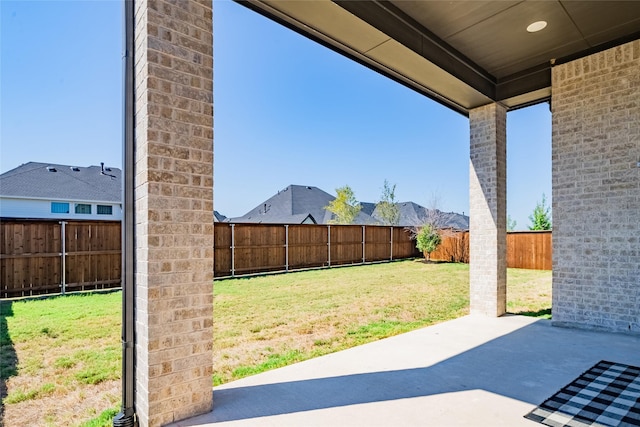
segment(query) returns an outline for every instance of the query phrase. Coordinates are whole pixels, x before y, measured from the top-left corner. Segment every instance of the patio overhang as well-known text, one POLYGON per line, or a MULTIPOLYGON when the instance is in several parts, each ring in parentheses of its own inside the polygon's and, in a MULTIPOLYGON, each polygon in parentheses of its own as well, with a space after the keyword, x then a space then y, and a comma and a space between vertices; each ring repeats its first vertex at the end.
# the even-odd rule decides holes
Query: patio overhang
POLYGON ((592 1, 588 2, 560 1, 537 2, 527 1, 382 1, 320 0, 311 2, 283 0, 247 0, 240 3, 366 66, 407 86, 460 113, 468 116, 470 110, 497 101, 511 110, 550 100, 551 93, 551 67, 576 59, 640 38, 640 2, 626 1, 592 1), (539 32, 529 33, 526 28, 535 21, 545 21, 548 26, 539 32))
MULTIPOLYGON (((494 317, 504 314, 506 302, 506 111, 552 99, 553 116, 553 324, 631 333, 640 333, 640 315, 638 309, 640 265, 638 207, 640 155, 638 88, 640 84, 640 1, 328 1, 254 0, 240 3, 409 87, 470 118, 470 271, 471 311, 494 317), (545 20, 546 28, 532 34, 526 31, 528 25, 545 20), (599 236, 592 241, 582 236, 599 236)), ((135 340, 125 339, 123 348, 135 357, 135 388, 131 383, 124 389, 135 392, 133 403, 140 426, 162 425, 212 410, 213 296, 211 286, 213 267, 213 36, 211 0, 135 3, 128 0, 127 97, 136 107, 126 109, 131 132, 125 141, 125 238, 132 257, 125 266, 125 290, 136 298, 124 313, 134 311, 125 323, 135 340)))

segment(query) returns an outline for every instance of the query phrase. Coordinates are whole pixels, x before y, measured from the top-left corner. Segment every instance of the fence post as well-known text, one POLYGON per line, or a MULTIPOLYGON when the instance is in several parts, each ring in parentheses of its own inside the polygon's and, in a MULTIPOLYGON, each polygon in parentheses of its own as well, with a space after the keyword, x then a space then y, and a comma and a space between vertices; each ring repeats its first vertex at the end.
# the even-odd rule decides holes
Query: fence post
POLYGON ((231 247, 230 245, 231 253, 231 276, 233 277, 235 274, 235 258, 234 260, 235 254, 235 235, 234 231, 235 228, 235 224, 231 224, 231 247))
POLYGON ((330 225, 327 225, 328 235, 328 266, 331 266, 331 245, 330 228, 331 228, 330 225))
POLYGON ((392 225, 390 228, 390 259, 392 262, 393 258, 393 234, 394 228, 392 225))
POLYGON ((362 262, 363 264, 366 262, 365 251, 366 230, 366 226, 364 224, 362 227, 362 262))
POLYGON ((284 225, 285 229, 285 271, 289 272, 289 227, 288 225, 284 225))
POLYGON ((64 295, 66 290, 66 225, 67 221, 61 221, 61 269, 61 294, 64 295))

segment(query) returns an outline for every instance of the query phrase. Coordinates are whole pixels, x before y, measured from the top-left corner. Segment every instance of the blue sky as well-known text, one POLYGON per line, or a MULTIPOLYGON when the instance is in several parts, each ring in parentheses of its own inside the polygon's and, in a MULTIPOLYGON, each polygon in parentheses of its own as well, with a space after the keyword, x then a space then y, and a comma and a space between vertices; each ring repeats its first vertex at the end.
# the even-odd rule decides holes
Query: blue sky
MULTIPOLYGON (((468 119, 237 4, 224 0, 214 1, 214 185, 215 209, 228 216, 240 216, 289 184, 313 185, 333 194, 339 186, 350 185, 359 200, 375 202, 379 199, 384 180, 397 185, 396 198, 429 206, 436 195, 439 209, 468 213, 469 145, 468 119)), ((102 162, 120 168, 122 148, 122 9, 119 1, 16 2, 0 1, 1 27, 0 173, 29 161, 87 166, 102 162)), ((517 222, 517 229, 524 229, 529 223, 528 217, 543 193, 551 199, 551 116, 547 103, 508 113, 508 212, 517 222)))

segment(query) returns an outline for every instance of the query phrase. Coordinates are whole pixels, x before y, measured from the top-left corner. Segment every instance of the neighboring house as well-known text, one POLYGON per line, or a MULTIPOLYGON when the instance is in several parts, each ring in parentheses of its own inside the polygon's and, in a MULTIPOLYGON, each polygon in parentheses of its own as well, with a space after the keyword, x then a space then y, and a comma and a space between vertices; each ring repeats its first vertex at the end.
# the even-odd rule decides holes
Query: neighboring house
MULTIPOLYGON (((409 226, 419 226, 431 221, 435 220, 438 226, 460 230, 469 230, 469 217, 463 214, 452 212, 443 212, 437 209, 431 210, 413 202, 403 202, 398 204, 400 213, 400 225, 409 226)), ((372 216, 377 219, 380 218, 375 210, 372 216)))
MULTIPOLYGON (((290 185, 262 203, 241 217, 227 218, 224 222, 241 223, 303 224, 328 224, 334 215, 325 209, 335 197, 319 188, 310 186, 290 185)), ((428 219, 433 217, 433 212, 424 207, 412 202, 398 203, 400 214, 399 226, 419 226, 424 224, 428 219)), ((377 212, 375 203, 367 202, 360 202, 362 207, 353 224, 364 225, 375 225, 383 222, 377 212)), ((469 228, 469 217, 461 214, 436 211, 440 223, 444 227, 465 230, 469 228)))
POLYGON ((324 209, 335 197, 316 187, 295 185, 290 185, 245 214, 243 216, 235 218, 227 218, 225 222, 256 223, 308 224, 323 224, 330 220, 332 214, 324 209))
POLYGON ((122 193, 121 170, 113 167, 100 166, 78 167, 74 166, 29 162, 0 175, 0 217, 6 218, 75 220, 122 220, 122 193))

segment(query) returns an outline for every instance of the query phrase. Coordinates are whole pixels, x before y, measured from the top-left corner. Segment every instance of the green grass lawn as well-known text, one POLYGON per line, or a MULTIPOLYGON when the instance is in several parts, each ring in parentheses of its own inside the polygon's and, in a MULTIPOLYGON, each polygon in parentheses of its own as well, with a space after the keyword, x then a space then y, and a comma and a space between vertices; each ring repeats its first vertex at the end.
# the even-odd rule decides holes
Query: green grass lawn
MULTIPOLYGON (((214 281, 214 385, 458 317, 468 313, 469 295, 468 264, 427 264, 418 260, 214 281)), ((0 318, 0 384, 6 382, 8 392, 3 400, 5 408, 5 425, 67 425, 110 426, 112 416, 117 412, 120 399, 120 346, 121 292, 103 294, 74 295, 36 300, 3 303, 0 318)), ((544 315, 551 305, 551 272, 509 269, 508 274, 508 308, 510 312, 544 315)))
POLYGON ((8 392, 3 401, 5 408, 5 425, 78 425, 78 420, 94 418, 107 408, 118 406, 120 400, 119 381, 121 374, 120 326, 121 322, 121 292, 74 295, 0 303, 0 328, 0 382, 6 381, 8 392))

